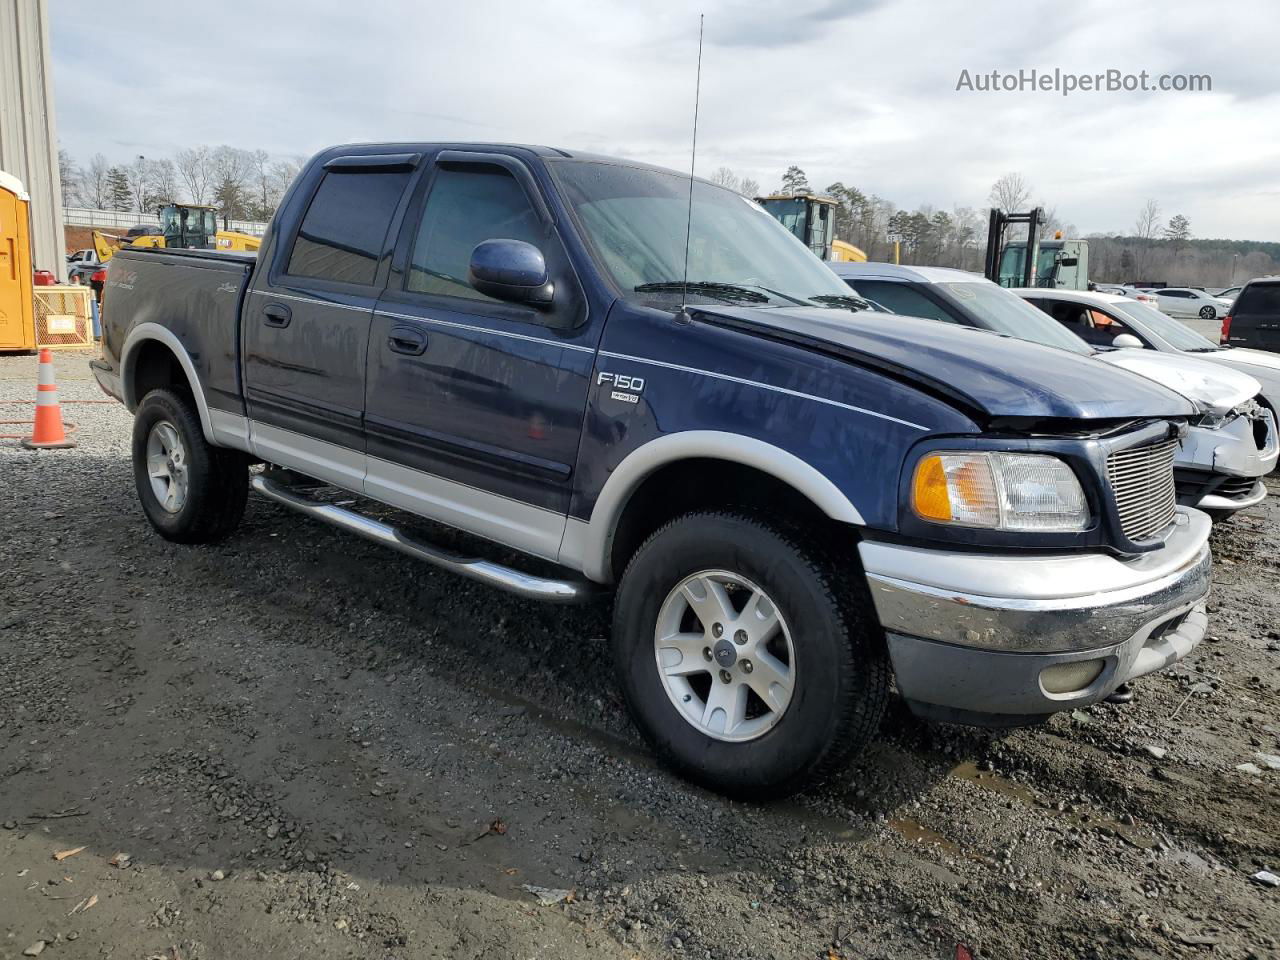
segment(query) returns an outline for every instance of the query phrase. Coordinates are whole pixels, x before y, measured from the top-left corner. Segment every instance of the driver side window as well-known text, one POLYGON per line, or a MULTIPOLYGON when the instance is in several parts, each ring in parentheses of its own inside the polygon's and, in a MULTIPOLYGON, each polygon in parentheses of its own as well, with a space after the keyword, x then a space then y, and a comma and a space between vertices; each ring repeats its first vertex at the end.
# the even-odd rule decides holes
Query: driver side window
POLYGON ((1064 326, 1091 345, 1101 347, 1111 347, 1116 337, 1122 334, 1135 335, 1131 328, 1109 313, 1077 302, 1060 300, 1042 302, 1037 304, 1064 326))
POLYGON ((527 242, 546 251, 546 233, 524 190, 511 174, 499 168, 483 167, 460 169, 443 167, 436 172, 413 245, 406 289, 412 292, 498 302, 472 288, 469 279, 469 266, 473 249, 484 240, 511 239, 527 242))

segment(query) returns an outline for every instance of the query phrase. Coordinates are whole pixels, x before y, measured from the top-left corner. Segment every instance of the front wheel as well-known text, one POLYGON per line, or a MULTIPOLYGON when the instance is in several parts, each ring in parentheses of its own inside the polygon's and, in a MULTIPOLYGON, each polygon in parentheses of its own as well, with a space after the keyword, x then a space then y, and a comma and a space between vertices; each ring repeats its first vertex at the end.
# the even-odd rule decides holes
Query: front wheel
POLYGON ((1212 305, 1206 305, 1199 310, 1199 315, 1202 319, 1211 320, 1217 318, 1217 311, 1212 305))
POLYGON ((147 394, 136 409, 132 440, 132 456, 135 484, 143 510, 153 527, 165 538, 179 543, 205 543, 217 541, 229 535, 241 521, 246 505, 248 489, 247 461, 241 453, 212 446, 205 439, 197 411, 189 397, 168 389, 156 389, 147 394))
POLYGON ((613 640, 621 684, 636 724, 663 760, 692 781, 729 794, 754 798, 786 795, 832 774, 876 733, 889 693, 889 670, 882 636, 855 564, 832 561, 785 530, 739 513, 706 512, 682 516, 659 530, 637 551, 621 581, 615 602, 613 640))

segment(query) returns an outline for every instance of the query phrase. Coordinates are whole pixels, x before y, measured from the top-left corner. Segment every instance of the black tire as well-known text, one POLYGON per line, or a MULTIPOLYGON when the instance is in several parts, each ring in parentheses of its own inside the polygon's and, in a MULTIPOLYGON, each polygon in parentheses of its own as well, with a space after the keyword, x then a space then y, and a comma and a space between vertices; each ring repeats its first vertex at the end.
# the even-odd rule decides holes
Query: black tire
POLYGON ((212 446, 206 441, 194 403, 188 396, 170 389, 156 389, 146 394, 136 410, 132 438, 132 455, 135 483, 142 508, 151 524, 160 535, 171 541, 190 544, 216 542, 235 530, 243 516, 248 495, 248 461, 242 453, 212 446), (185 500, 174 513, 167 510, 156 495, 149 473, 147 451, 153 428, 164 423, 172 425, 181 441, 186 478, 185 500))
POLYGON ((636 552, 623 575, 615 598, 613 643, 620 682, 635 723, 661 759, 686 778, 717 791, 747 800, 784 796, 830 777, 875 736, 889 696, 890 671, 882 633, 857 564, 829 560, 805 537, 739 512, 698 512, 679 517, 654 533, 636 552), (685 718, 669 696, 656 664, 655 631, 666 598, 685 578, 704 570, 730 570, 762 588, 788 624, 794 651, 796 681, 788 704, 771 728, 750 741, 731 742, 709 735, 685 718))
POLYGON ((1217 312, 1214 307, 1206 305, 1200 309, 1199 316, 1203 319, 1209 320, 1217 318, 1217 312))

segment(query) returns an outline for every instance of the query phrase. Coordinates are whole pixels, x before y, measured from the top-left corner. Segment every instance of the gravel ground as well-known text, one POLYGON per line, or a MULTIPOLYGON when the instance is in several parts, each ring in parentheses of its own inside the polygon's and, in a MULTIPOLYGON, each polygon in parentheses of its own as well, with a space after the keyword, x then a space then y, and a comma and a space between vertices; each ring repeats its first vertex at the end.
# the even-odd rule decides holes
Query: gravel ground
MULTIPOLYGON (((827 790, 773 805, 740 805, 691 787, 655 767, 627 721, 607 658, 607 610, 535 606, 449 576, 253 499, 240 532, 218 547, 172 546, 151 533, 135 500, 128 459, 129 415, 103 403, 80 354, 58 356, 60 392, 79 447, 40 454, 0 440, 0 955, 104 958, 409 957, 955 958, 958 943, 985 958, 1280 957, 1280 891, 1250 879, 1263 868, 1279 873, 1280 706, 1280 500, 1272 500, 1216 530, 1211 637, 1174 671, 1142 681, 1135 702, 1060 715, 1041 727, 998 734, 921 724, 896 708, 885 721, 883 741, 827 790)), ((0 420, 30 416, 35 358, 0 358, 0 420)))

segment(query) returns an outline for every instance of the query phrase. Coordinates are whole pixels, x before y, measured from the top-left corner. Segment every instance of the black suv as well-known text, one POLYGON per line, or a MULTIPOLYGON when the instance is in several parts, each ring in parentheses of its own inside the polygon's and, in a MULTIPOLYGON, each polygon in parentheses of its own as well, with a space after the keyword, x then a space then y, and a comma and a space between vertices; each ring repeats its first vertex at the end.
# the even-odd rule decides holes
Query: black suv
POLYGON ((1255 279, 1245 286, 1235 301, 1230 314, 1222 319, 1221 344, 1237 347, 1246 347, 1280 352, 1280 276, 1255 279))

